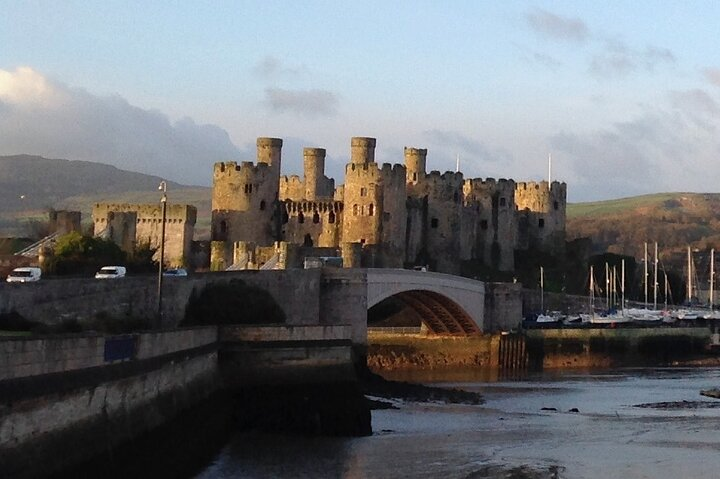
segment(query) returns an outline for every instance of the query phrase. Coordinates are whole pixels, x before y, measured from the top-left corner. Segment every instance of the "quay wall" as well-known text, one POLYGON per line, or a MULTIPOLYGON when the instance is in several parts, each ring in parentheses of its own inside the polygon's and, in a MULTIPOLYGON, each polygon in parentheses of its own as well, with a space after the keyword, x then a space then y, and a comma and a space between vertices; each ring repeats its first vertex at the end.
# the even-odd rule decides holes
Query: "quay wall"
POLYGON ((371 331, 368 334, 367 364, 369 368, 376 372, 407 370, 411 369, 420 370, 437 370, 468 367, 487 368, 497 370, 501 335, 453 336, 442 336, 428 335, 423 333, 413 334, 371 331))
POLYGON ((52 474, 111 449, 171 420, 182 411, 202 401, 221 387, 217 365, 217 327, 196 328, 110 337, 92 335, 37 338, 3 338, 0 343, 0 470, 9 477, 36 477, 52 474))
POLYGON ((648 366, 671 365, 675 362, 704 353, 711 341, 712 330, 705 327, 670 327, 636 328, 623 327, 621 328, 584 328, 534 329, 525 331, 527 347, 531 369, 581 368, 632 366, 648 366))

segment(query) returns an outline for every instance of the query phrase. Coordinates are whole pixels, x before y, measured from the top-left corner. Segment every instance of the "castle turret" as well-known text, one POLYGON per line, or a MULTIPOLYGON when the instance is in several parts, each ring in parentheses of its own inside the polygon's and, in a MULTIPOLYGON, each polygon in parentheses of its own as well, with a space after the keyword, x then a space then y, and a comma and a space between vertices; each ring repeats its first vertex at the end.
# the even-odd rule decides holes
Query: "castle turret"
POLYGON ((304 168, 304 182, 305 190, 304 199, 310 201, 316 200, 318 196, 322 196, 323 185, 326 150, 322 148, 304 148, 303 152, 304 168))
POLYGON ((417 183, 419 179, 424 177, 426 170, 426 163, 427 149, 422 149, 406 147, 404 149, 405 164, 407 171, 407 183, 417 183))
POLYGON ((374 163, 375 159, 375 153, 376 139, 367 137, 353 137, 351 140, 351 163, 363 165, 370 163, 374 163))
POLYGON ((261 137, 256 140, 257 150, 257 164, 264 163, 274 167, 275 170, 279 172, 281 168, 281 150, 283 142, 282 139, 274 138, 261 137))

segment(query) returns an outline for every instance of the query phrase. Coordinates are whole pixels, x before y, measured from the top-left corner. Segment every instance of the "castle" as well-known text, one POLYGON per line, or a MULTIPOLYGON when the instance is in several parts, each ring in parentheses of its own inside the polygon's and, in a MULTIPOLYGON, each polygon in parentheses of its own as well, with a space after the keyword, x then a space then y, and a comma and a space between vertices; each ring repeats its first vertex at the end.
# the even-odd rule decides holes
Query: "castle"
POLYGON ((324 176, 326 150, 319 148, 304 148, 304 178, 281 176, 281 138, 257 138, 257 162, 224 162, 214 164, 211 231, 211 268, 215 270, 296 267, 309 256, 342 256, 344 267, 385 267, 396 268, 426 266, 435 271, 459 275, 464 264, 476 263, 501 271, 513 271, 515 267, 515 250, 532 250, 563 255, 565 244, 566 184, 557 182, 517 182, 503 179, 465 179, 460 172, 426 172, 427 149, 405 147, 403 164, 375 163, 375 138, 355 137, 351 139, 351 158, 345 169, 345 183, 336 187, 334 180, 324 176))

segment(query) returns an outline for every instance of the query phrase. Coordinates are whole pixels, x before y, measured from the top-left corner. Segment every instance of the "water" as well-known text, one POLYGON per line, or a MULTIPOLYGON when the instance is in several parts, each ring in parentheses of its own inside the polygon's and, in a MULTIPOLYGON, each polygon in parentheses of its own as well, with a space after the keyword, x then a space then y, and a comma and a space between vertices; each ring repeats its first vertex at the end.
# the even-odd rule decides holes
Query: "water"
POLYGON ((373 411, 373 435, 365 438, 309 438, 300 436, 253 433, 237 433, 197 478, 257 478, 280 477, 305 478, 483 478, 487 477, 544 478, 701 478, 720 477, 720 407, 720 401, 699 396, 699 390, 720 386, 720 369, 667 369, 616 370, 605 372, 546 374, 519 381, 486 382, 474 376, 453 375, 450 381, 425 375, 413 379, 481 392, 487 401, 482 406, 439 404, 402 403, 399 410, 373 411), (638 404, 672 401, 701 401, 698 407, 656 409, 634 407, 638 404))

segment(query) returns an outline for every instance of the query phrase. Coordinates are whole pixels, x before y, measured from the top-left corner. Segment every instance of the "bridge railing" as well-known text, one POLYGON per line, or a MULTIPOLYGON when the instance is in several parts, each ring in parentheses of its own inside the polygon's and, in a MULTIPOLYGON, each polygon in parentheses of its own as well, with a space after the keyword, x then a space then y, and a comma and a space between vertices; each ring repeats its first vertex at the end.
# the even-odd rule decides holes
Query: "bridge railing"
POLYGON ((368 334, 420 334, 422 331, 422 327, 367 327, 368 334))

